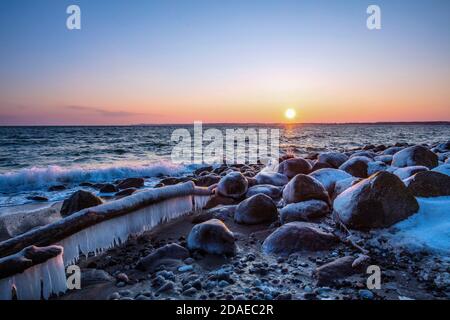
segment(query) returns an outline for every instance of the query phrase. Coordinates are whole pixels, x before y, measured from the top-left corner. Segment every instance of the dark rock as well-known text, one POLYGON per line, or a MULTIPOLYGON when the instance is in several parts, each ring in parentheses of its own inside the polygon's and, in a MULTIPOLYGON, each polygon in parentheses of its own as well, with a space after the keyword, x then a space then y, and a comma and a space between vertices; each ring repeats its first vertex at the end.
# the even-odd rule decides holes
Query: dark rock
POLYGON ((28 196, 27 199, 30 200, 34 201, 45 202, 49 200, 47 197, 41 196, 28 196))
POLYGON ((224 223, 217 219, 213 219, 203 223, 195 225, 192 229, 187 239, 187 245, 190 250, 199 250, 211 254, 229 254, 234 255, 236 248, 235 243, 235 239, 232 232, 228 229, 224 223))
POLYGON ((144 182, 145 182, 143 178, 127 178, 119 183, 117 187, 117 188, 121 190, 131 188, 140 188, 144 186, 144 182))
POLYGON ((216 184, 220 181, 221 177, 219 175, 215 174, 207 174, 209 175, 204 175, 199 177, 195 183, 198 186, 204 187, 208 187, 212 185, 216 184))
POLYGON ((210 172, 214 169, 213 168, 212 166, 205 166, 207 167, 202 167, 198 169, 197 168, 194 172, 195 175, 199 175, 204 172, 210 172))
POLYGON ((164 260, 181 260, 186 259, 189 255, 189 251, 185 248, 175 243, 171 243, 173 244, 168 244, 155 250, 155 251, 143 258, 138 261, 136 268, 143 271, 148 270, 152 270, 156 269, 159 265, 164 264, 164 260))
POLYGON ((407 167, 396 169, 393 173, 397 176, 402 180, 406 179, 419 172, 427 171, 429 170, 427 167, 423 166, 409 166, 411 167, 407 167))
POLYGON ((301 158, 294 158, 283 161, 279 164, 278 169, 278 173, 284 174, 285 175, 290 179, 297 175, 298 174, 309 174, 312 168, 310 163, 306 160, 301 158))
POLYGON ((338 239, 332 234, 321 230, 318 225, 305 222, 291 222, 280 227, 265 239, 262 248, 265 253, 287 255, 301 251, 318 251, 330 249, 338 244, 338 239))
POLYGON ((368 163, 372 161, 370 158, 363 156, 355 156, 357 157, 352 157, 341 165, 339 169, 344 171, 350 174, 355 177, 366 178, 367 178, 368 174, 368 163))
POLYGON ((116 197, 121 197, 128 196, 136 192, 138 190, 135 188, 127 188, 129 189, 125 189, 120 191, 115 194, 116 197))
POLYGON ((280 219, 282 224, 283 224, 295 221, 310 221, 321 218, 330 213, 330 209, 329 205, 325 202, 320 200, 311 200, 307 201, 289 204, 280 210, 280 219))
POLYGON ((94 188, 95 185, 93 183, 87 182, 83 182, 78 185, 81 187, 89 187, 94 188))
POLYGON ((318 162, 330 164, 333 168, 339 168, 344 162, 348 160, 348 156, 342 153, 336 152, 328 152, 324 153, 321 153, 318 158, 318 162))
POLYGON ((62 185, 55 185, 48 188, 49 193, 50 192, 61 191, 66 190, 66 186, 62 185))
POLYGON ((363 273, 368 265, 368 258, 365 263, 359 263, 354 266, 355 257, 351 256, 346 256, 335 260, 319 267, 315 270, 314 274, 318 282, 318 286, 328 286, 333 284, 340 279, 348 277, 358 273, 363 273))
POLYGON ((257 184, 267 184, 277 186, 282 186, 286 185, 289 181, 288 177, 284 175, 279 173, 269 172, 259 172, 255 177, 257 184))
POLYGON ((60 212, 62 216, 68 216, 83 209, 93 207, 99 205, 103 203, 101 199, 91 193, 86 191, 80 190, 71 195, 68 199, 64 200, 62 207, 60 212))
POLYGON ((329 197, 327 192, 321 183, 313 177, 301 174, 299 174, 292 179, 286 186, 283 191, 282 197, 286 204, 298 202, 315 199, 318 200, 322 200, 329 203, 329 197))
POLYGON ((248 182, 246 178, 239 172, 230 172, 221 178, 217 186, 217 193, 225 197, 236 199, 242 198, 247 191, 248 187, 248 182))
POLYGON ((448 141, 440 144, 435 147, 435 151, 438 152, 442 153, 449 152, 450 150, 450 140, 448 141))
POLYGON ((414 196, 419 197, 429 197, 450 196, 450 176, 438 172, 430 171, 426 171, 417 173, 404 181, 408 189, 414 196))
POLYGON ((83 288, 88 286, 91 285, 100 284, 98 283, 112 282, 115 280, 114 279, 110 274, 103 270, 95 269, 82 269, 81 272, 81 285, 83 288))
POLYGON ((313 165, 311 171, 312 172, 313 172, 317 171, 321 169, 334 168, 334 167, 327 163, 323 163, 316 161, 313 165))
POLYGON ((415 146, 409 147, 398 152, 393 155, 392 166, 397 167, 422 166, 429 167, 427 168, 431 169, 438 166, 438 156, 434 153, 425 147, 419 145, 415 146))
POLYGON ((383 162, 388 165, 390 165, 392 162, 393 156, 391 155, 382 155, 374 157, 375 162, 376 161, 380 161, 383 162))
POLYGON ((236 199, 232 198, 223 196, 219 194, 215 194, 211 196, 203 209, 205 209, 205 210, 213 208, 219 205, 232 205, 237 204, 240 202, 236 199))
POLYGON ((396 153, 404 149, 404 147, 397 147, 393 146, 395 147, 390 147, 385 150, 384 150, 382 154, 385 155, 392 155, 392 156, 396 153))
POLYGON ((350 160, 351 158, 360 157, 365 157, 370 159, 372 160, 378 155, 374 152, 368 151, 359 151, 354 153, 350 156, 350 160))
POLYGON ((234 215, 234 219, 237 223, 249 225, 275 221, 278 217, 278 211, 276 206, 272 199, 268 196, 264 194, 257 194, 241 202, 237 207, 234 215))
POLYGON ((334 210, 337 215, 344 224, 351 228, 364 230, 374 228, 381 228, 388 227, 402 220, 407 218, 418 211, 419 207, 417 202, 413 195, 408 191, 402 181, 396 175, 383 171, 377 173, 369 178, 362 181, 340 194, 334 201, 334 210))
POLYGON ((114 193, 118 191, 116 187, 112 184, 105 184, 100 188, 99 192, 102 193, 114 193))
POLYGON ((253 196, 257 194, 264 194, 272 198, 273 199, 277 199, 281 198, 282 192, 281 194, 281 189, 282 188, 271 185, 255 185, 257 186, 250 187, 247 192, 246 197, 248 198, 253 196))

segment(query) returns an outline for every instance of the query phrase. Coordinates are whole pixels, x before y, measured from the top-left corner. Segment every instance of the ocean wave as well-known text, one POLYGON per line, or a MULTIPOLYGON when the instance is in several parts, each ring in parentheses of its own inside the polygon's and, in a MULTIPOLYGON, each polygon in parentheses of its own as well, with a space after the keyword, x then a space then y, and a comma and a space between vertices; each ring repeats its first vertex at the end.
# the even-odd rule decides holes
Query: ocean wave
POLYGON ((101 182, 110 182, 119 179, 134 177, 156 177, 166 175, 180 175, 192 171, 193 168, 189 166, 176 165, 168 162, 162 162, 150 165, 121 165, 96 168, 89 168, 75 167, 67 168, 58 166, 38 167, 17 170, 17 171, 0 174, 0 192, 5 194, 23 191, 29 191, 47 188, 53 185, 60 184, 70 185, 82 182, 90 182, 94 183, 101 182))

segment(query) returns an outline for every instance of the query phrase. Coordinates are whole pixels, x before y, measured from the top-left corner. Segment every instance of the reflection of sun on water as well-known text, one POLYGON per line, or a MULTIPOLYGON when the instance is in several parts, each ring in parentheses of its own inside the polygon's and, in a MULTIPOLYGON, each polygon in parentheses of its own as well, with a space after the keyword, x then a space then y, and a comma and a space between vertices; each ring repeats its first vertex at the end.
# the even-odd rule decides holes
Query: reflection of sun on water
POLYGON ((289 120, 293 120, 296 116, 296 111, 292 108, 290 108, 285 111, 285 117, 289 120))

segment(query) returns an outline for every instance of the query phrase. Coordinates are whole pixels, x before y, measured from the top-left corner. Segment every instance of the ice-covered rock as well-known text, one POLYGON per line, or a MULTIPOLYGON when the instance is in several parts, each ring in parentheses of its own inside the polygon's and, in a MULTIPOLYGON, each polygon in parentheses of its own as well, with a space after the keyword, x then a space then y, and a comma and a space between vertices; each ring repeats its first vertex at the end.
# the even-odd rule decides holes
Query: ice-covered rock
POLYGON ((338 169, 330 168, 326 168, 315 171, 309 175, 317 180, 323 185, 331 196, 334 192, 335 184, 339 181, 345 179, 351 178, 353 176, 348 173, 344 171, 338 169))
POLYGON ((448 141, 440 144, 435 147, 433 151, 442 153, 449 152, 450 150, 450 140, 448 141))
POLYGON ((233 198, 234 199, 238 199, 243 197, 247 191, 248 187, 248 181, 240 172, 232 171, 227 174, 221 178, 217 186, 217 193, 225 197, 233 198))
POLYGON ((373 161, 368 164, 368 166, 367 170, 368 176, 370 176, 378 172, 383 171, 388 171, 390 167, 384 162, 380 161, 373 161))
POLYGON ((279 199, 281 196, 281 188, 276 186, 265 184, 267 185, 256 185, 248 189, 246 196, 248 198, 257 194, 264 194, 272 198, 273 199, 279 199))
POLYGON ((323 217, 329 213, 330 213, 330 209, 329 205, 325 202, 320 200, 310 200, 302 202, 292 203, 287 205, 280 210, 280 219, 282 224, 283 224, 295 221, 311 221, 323 217))
POLYGON ((382 154, 385 155, 392 155, 392 156, 396 153, 404 149, 404 147, 399 147, 393 146, 395 147, 390 147, 385 150, 384 150, 382 154))
POLYGON ((450 163, 446 163, 432 169, 432 171, 437 172, 450 176, 450 163))
POLYGON ((203 175, 197 178, 195 182, 196 185, 199 186, 204 187, 208 187, 215 184, 219 182, 221 178, 219 175, 215 174, 206 174, 208 175, 203 175))
POLYGON ((278 211, 276 206, 272 199, 268 196, 260 193, 253 196, 241 202, 237 207, 234 215, 234 219, 237 223, 249 225, 275 221, 278 217, 278 211))
POLYGON ((350 155, 350 159, 356 157, 366 157, 372 160, 377 156, 377 153, 370 151, 358 151, 350 155))
POLYGON ((340 194, 349 188, 363 180, 362 178, 351 177, 349 178, 337 181, 335 185, 333 196, 333 199, 337 197, 340 194))
POLYGON ((390 165, 392 163, 393 155, 382 155, 374 157, 375 162, 376 161, 380 161, 383 162, 388 165, 390 165))
POLYGON ((83 190, 79 190, 70 196, 68 199, 64 200, 62 207, 60 212, 62 216, 68 216, 83 209, 93 207, 101 204, 104 202, 100 198, 89 192, 83 190))
POLYGON ((311 164, 306 160, 302 158, 291 158, 280 163, 278 169, 278 173, 284 174, 285 175, 290 179, 297 175, 298 174, 309 174, 312 168, 311 164))
POLYGON ((288 255, 295 252, 304 251, 320 251, 329 249, 337 245, 338 239, 332 234, 323 230, 316 224, 304 222, 293 222, 282 225, 264 240, 262 247, 263 251, 267 254, 273 254, 288 255))
POLYGON ((192 229, 187 239, 187 245, 190 250, 199 250, 207 253, 220 255, 225 254, 234 254, 236 249, 234 234, 229 230, 223 222, 217 219, 212 219, 203 223, 195 225, 192 229))
POLYGON ((404 181, 407 188, 414 196, 419 197, 433 197, 450 196, 450 176, 438 172, 430 171, 423 171, 415 174, 404 181))
POLYGON ((255 178, 258 184, 268 184, 276 186, 282 186, 286 185, 289 181, 288 177, 282 174, 273 172, 262 171, 256 175, 255 178))
POLYGON ((418 211, 418 203, 414 197, 399 178, 393 174, 382 171, 358 183, 352 187, 346 190, 337 197, 334 202, 334 212, 345 225, 351 228, 365 230, 373 228, 381 228, 388 227, 398 222, 407 218, 418 211))
POLYGON ((403 180, 406 179, 419 172, 427 171, 429 170, 427 167, 423 166, 411 166, 409 167, 399 168, 394 171, 393 173, 403 180))
POLYGON ((318 200, 322 200, 329 203, 329 197, 327 192, 322 184, 317 180, 313 177, 306 175, 298 174, 284 187, 282 198, 286 204, 294 203, 314 199, 318 200))
POLYGON ((318 162, 326 163, 330 165, 334 168, 339 168, 343 163, 349 159, 350 158, 346 155, 342 153, 336 152, 328 152, 324 153, 320 153, 318 158, 318 162))
POLYGON ((437 155, 425 147, 420 145, 410 147, 406 148, 398 152, 393 155, 392 166, 397 167, 420 166, 424 166, 430 169, 435 168, 438 164, 438 159, 437 155))
POLYGON ((372 159, 365 156, 354 156, 356 157, 352 157, 341 165, 339 169, 344 171, 350 174, 355 177, 366 178, 368 175, 368 165, 372 160, 372 159))

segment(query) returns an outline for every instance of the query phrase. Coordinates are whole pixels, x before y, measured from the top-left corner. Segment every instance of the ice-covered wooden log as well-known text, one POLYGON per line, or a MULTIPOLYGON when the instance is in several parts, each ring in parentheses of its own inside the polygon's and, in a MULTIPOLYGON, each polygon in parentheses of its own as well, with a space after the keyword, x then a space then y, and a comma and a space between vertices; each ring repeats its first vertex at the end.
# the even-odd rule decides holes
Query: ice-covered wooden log
POLYGON ((0 300, 11 300, 13 296, 13 287, 19 300, 38 300, 42 298, 47 299, 53 293, 58 294, 66 291, 67 287, 65 272, 62 254, 63 254, 63 248, 59 246, 38 247, 34 246, 30 246, 17 253, 0 259, 0 300))
POLYGON ((181 184, 143 191, 121 199, 83 210, 54 223, 35 229, 13 238, 0 243, 0 257, 11 255, 30 245, 45 246, 56 244, 61 245, 64 249, 64 261, 66 265, 74 262, 79 256, 80 252, 86 255, 91 252, 96 253, 111 247, 118 243, 125 241, 129 235, 141 233, 154 227, 161 223, 188 213, 203 206, 205 200, 211 193, 210 189, 196 187, 193 182, 189 181, 181 184))

